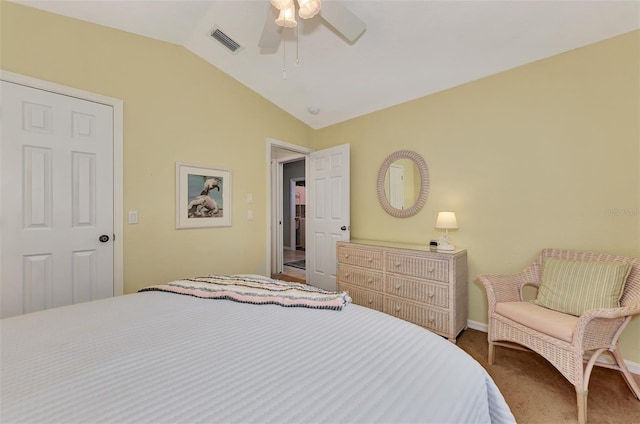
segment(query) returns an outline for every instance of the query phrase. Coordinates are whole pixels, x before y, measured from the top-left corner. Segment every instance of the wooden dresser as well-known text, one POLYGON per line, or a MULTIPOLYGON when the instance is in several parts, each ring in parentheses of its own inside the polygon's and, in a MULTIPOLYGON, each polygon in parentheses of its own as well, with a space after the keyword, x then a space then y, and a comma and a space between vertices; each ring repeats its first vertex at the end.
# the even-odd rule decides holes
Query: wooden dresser
POLYGON ((384 312, 419 325, 447 338, 455 343, 457 335, 467 326, 468 308, 467 271, 467 250, 456 250, 448 253, 432 251, 427 246, 365 240, 352 240, 348 242, 338 242, 336 247, 338 263, 337 286, 339 291, 347 291, 354 303, 384 312))

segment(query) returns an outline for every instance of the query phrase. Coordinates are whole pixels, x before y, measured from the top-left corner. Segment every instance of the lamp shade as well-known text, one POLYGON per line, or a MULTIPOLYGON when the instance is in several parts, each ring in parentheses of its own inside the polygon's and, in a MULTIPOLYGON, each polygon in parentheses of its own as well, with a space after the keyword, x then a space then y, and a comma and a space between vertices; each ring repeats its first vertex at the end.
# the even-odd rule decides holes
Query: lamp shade
POLYGON ((296 27, 297 23, 295 19, 295 9, 294 5, 293 0, 289 0, 289 5, 285 8, 281 9, 278 17, 275 21, 276 24, 283 27, 296 27))
POLYGON ((456 217, 454 212, 444 211, 446 212, 439 212, 436 223, 436 229, 458 229, 456 217))
POLYGON ((321 0, 298 0, 299 8, 298 13, 301 19, 308 19, 314 16, 320 11, 321 7, 321 0))

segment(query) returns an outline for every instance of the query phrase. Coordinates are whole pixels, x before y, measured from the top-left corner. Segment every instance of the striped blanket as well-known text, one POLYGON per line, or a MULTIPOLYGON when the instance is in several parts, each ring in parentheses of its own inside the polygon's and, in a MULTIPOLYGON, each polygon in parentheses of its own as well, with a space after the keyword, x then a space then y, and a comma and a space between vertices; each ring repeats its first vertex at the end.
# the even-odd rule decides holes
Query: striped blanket
POLYGON ((256 275, 213 275, 211 276, 178 280, 164 284, 146 287, 138 291, 162 291, 210 299, 227 299, 243 303, 258 304, 275 304, 287 307, 304 307, 318 309, 340 310, 352 301, 346 292, 339 293, 327 291, 308 285, 282 281, 256 275))

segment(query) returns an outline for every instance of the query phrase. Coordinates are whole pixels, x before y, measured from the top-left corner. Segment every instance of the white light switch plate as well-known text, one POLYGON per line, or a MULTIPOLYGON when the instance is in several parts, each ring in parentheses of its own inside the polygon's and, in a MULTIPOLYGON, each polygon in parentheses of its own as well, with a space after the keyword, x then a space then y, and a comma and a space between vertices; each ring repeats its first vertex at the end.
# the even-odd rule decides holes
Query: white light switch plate
POLYGON ((129 211, 128 214, 128 223, 131 224, 137 224, 138 222, 138 212, 136 211, 129 211))

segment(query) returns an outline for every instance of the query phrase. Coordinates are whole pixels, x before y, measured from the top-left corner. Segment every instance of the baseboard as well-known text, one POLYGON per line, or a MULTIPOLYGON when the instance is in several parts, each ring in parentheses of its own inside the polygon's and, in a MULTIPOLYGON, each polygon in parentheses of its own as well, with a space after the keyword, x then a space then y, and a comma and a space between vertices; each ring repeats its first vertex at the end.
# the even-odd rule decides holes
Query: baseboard
POLYGON ((471 320, 468 320, 467 323, 468 328, 469 328, 483 332, 487 333, 488 331, 488 326, 487 324, 471 320))
MULTIPOLYGON (((467 322, 468 329, 469 328, 483 332, 488 332, 488 328, 487 324, 475 321, 469 320, 467 322)), ((625 364, 626 364, 630 372, 634 374, 640 375, 640 363, 633 362, 625 359, 625 364)), ((598 359, 597 362, 608 364, 613 364, 613 361, 610 356, 601 355, 598 359)))

